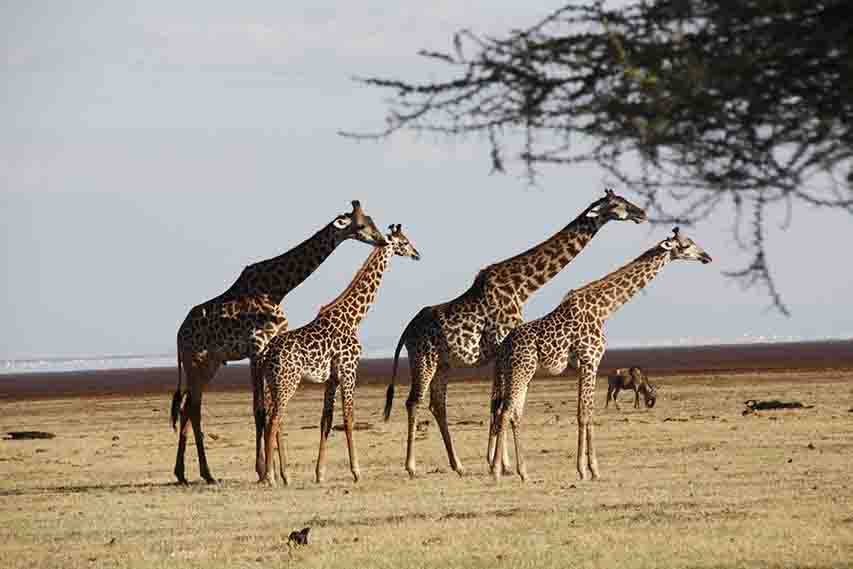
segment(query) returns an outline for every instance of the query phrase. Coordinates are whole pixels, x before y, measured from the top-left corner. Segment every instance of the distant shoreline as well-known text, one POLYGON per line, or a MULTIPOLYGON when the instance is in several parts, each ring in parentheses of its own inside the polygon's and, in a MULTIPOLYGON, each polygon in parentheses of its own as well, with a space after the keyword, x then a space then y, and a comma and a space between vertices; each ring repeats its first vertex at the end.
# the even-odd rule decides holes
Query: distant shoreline
MULTIPOLYGON (((705 374, 757 371, 764 370, 853 369, 853 340, 829 340, 808 342, 791 342, 635 348, 614 348, 607 351, 600 367, 600 374, 605 374, 616 368, 636 365, 644 368, 650 375, 705 374)), ((41 398, 118 396, 169 393, 174 392, 177 382, 176 367, 153 367, 138 369, 116 369, 85 371, 12 373, 0 375, 0 400, 41 398)), ((250 390, 250 381, 245 365, 230 365, 220 370, 208 388, 212 391, 250 390)), ((362 360, 359 372, 359 385, 385 384, 390 380, 394 358, 372 358, 362 360)), ((451 379, 457 381, 491 376, 490 366, 452 370, 451 379)), ((398 384, 408 384, 408 362, 401 357, 398 384)), ((563 375, 574 375, 573 369, 563 375)))

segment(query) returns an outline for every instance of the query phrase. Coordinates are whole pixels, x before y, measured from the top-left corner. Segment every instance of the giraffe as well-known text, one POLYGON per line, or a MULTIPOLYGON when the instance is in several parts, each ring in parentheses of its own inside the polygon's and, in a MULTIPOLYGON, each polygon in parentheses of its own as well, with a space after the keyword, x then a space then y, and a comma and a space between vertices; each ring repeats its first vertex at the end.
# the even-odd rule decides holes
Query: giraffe
POLYGON ((416 475, 414 442, 417 413, 426 392, 430 389, 430 409, 438 423, 451 467, 461 476, 465 471, 453 447, 447 422, 446 395, 449 370, 453 367, 479 367, 491 361, 500 342, 509 331, 522 322, 522 309, 529 296, 550 280, 580 252, 606 223, 612 220, 641 222, 645 221, 645 211, 606 188, 604 197, 595 201, 570 223, 546 240, 518 255, 486 267, 478 273, 469 289, 455 299, 445 303, 423 308, 409 323, 402 333, 395 351, 392 379, 387 392, 384 416, 389 419, 394 392, 399 354, 404 344, 408 350, 412 381, 407 401, 408 427, 406 469, 412 478, 416 475))
POLYGON ((258 404, 263 406, 266 423, 263 435, 265 462, 264 475, 259 482, 274 485, 276 476, 273 470, 273 449, 278 448, 280 475, 285 485, 289 483, 285 446, 281 438, 281 425, 287 404, 302 380, 326 384, 324 402, 320 428, 320 443, 315 474, 317 484, 324 479, 326 443, 332 424, 335 394, 340 384, 344 425, 352 475, 357 483, 361 475, 352 435, 354 390, 357 370, 362 349, 357 334, 358 327, 374 301, 390 258, 395 255, 420 260, 420 255, 398 225, 389 226, 391 230, 387 237, 388 245, 374 248, 347 288, 331 303, 321 308, 314 320, 301 328, 281 333, 273 338, 263 356, 256 390, 264 395, 258 398, 258 404))
MULTIPOLYGON (((362 208, 359 201, 354 200, 352 212, 339 215, 312 236, 292 249, 276 257, 247 266, 236 281, 222 294, 192 308, 177 331, 178 386, 172 400, 171 417, 173 429, 180 414, 180 430, 174 474, 179 483, 186 484, 184 458, 190 423, 194 432, 201 475, 208 483, 215 483, 207 462, 201 427, 201 407, 203 391, 222 364, 249 357, 251 365, 251 374, 255 373, 256 360, 274 335, 288 326, 280 304, 284 296, 309 277, 320 264, 345 240, 354 239, 372 245, 385 245, 385 238, 362 208), (182 367, 186 375, 186 393, 181 393, 182 367)), ((256 431, 262 427, 262 417, 256 416, 256 431)))
POLYGON ((594 395, 597 370, 605 349, 604 322, 617 310, 650 282, 667 263, 674 260, 698 261, 704 264, 711 263, 711 257, 688 237, 683 235, 675 227, 672 237, 665 239, 629 263, 604 277, 568 293, 553 311, 541 318, 525 323, 511 331, 501 345, 496 360, 493 389, 492 416, 487 455, 493 476, 497 479, 509 469, 505 443, 506 433, 511 422, 515 443, 517 472, 523 481, 528 478, 520 441, 521 422, 528 386, 537 369, 552 375, 560 374, 570 365, 578 370, 578 436, 577 469, 581 479, 586 481, 590 471, 593 479, 600 478, 594 443, 593 419, 594 395))

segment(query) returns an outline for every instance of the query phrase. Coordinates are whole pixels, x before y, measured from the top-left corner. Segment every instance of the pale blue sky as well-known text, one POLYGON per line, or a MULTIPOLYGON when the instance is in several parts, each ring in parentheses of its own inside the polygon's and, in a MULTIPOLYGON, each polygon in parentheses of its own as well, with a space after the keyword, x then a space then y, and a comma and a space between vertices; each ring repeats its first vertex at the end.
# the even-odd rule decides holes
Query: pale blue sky
MULTIPOLYGON (((452 32, 464 27, 494 34, 535 21, 561 2, 442 2, 416 3, 315 1, 309 4, 274 2, 31 2, 0 3, 0 209, 4 239, 0 255, 6 276, 0 283, 0 359, 52 356, 156 353, 173 351, 176 331, 188 308, 226 289, 246 264, 286 251, 359 199, 382 227, 400 222, 423 255, 420 264, 400 259, 393 263, 361 332, 368 351, 392 347, 404 325, 422 306, 448 300, 466 288, 480 266, 511 255, 550 235, 600 195, 607 178, 595 167, 547 170, 538 189, 527 188, 518 168, 505 176, 491 176, 484 142, 401 135, 381 143, 357 143, 336 136, 337 129, 374 129, 382 126, 385 94, 358 86, 349 76, 379 74, 417 78, 439 77, 442 70, 414 55, 418 49, 447 49, 452 32)), ((789 231, 775 231, 769 252, 778 283, 794 317, 787 319, 765 310, 769 302, 760 290, 743 292, 719 273, 744 264, 723 215, 687 232, 715 258, 714 265, 674 264, 608 322, 608 335, 613 345, 658 343, 686 339, 735 341, 744 334, 812 338, 853 336, 853 269, 849 262, 850 216, 800 208, 789 231)), ((581 256, 529 302, 525 315, 530 319, 550 311, 568 289, 592 280, 631 259, 666 235, 669 229, 613 223, 605 228, 581 256)), ((346 243, 283 304, 294 327, 309 321, 319 307, 342 290, 370 250, 360 243, 346 243)))

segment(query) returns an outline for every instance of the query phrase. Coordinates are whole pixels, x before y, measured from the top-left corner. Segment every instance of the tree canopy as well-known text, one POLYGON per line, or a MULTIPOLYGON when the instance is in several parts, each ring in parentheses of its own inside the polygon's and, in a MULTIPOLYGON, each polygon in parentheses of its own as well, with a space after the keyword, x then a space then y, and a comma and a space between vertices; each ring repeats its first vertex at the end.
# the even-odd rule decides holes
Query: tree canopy
POLYGON ((787 226, 796 206, 811 205, 853 212, 853 64, 850 51, 853 29, 845 1, 822 0, 634 0, 615 8, 600 0, 588 5, 567 5, 527 28, 507 31, 503 37, 485 37, 465 28, 455 34, 448 52, 420 51, 420 55, 447 69, 447 79, 414 81, 377 77, 358 78, 362 83, 392 92, 384 130, 374 133, 341 133, 356 138, 385 138, 401 130, 424 131, 454 136, 480 132, 489 142, 492 169, 500 172, 516 160, 532 181, 540 174, 543 165, 594 162, 639 195, 653 221, 691 225, 724 208, 730 214, 733 233, 749 257, 742 269, 727 273, 747 286, 764 285, 776 310, 788 313, 770 271, 765 245, 768 224, 779 215, 787 226))

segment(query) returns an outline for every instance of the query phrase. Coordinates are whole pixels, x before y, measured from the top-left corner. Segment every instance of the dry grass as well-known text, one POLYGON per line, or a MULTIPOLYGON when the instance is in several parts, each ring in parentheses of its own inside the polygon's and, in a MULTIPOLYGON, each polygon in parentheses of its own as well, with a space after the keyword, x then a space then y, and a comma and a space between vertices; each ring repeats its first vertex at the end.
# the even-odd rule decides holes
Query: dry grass
MULTIPOLYGON (((326 485, 311 482, 323 391, 303 388, 291 402, 286 428, 294 485, 270 489, 255 485, 250 394, 211 394, 204 403, 211 470, 224 481, 213 488, 197 482, 188 488, 172 485, 175 438, 168 426, 168 397, 4 402, 0 430, 46 430, 58 434, 53 440, 0 441, 0 567, 256 567, 264 565, 314 567, 849 567, 853 561, 853 385, 849 371, 672 377, 663 381, 656 409, 633 411, 625 394, 622 412, 602 409, 606 385, 600 386, 597 437, 604 480, 580 484, 574 471, 576 386, 574 380, 535 380, 527 406, 525 436, 531 483, 507 476, 497 487, 485 473, 487 382, 453 383, 449 394, 452 432, 469 475, 462 480, 449 470, 438 430, 432 422, 418 444, 421 477, 410 481, 403 468, 405 414, 399 394, 391 423, 380 422, 384 391, 368 385, 357 391, 356 419, 373 425, 356 433, 364 478, 357 486, 351 482, 342 433, 332 436, 326 485), (744 399, 796 399, 816 406, 812 409, 768 412, 742 417, 744 399), (298 549, 287 546, 288 533, 311 525, 311 544, 298 549)), ((195 454, 189 451, 188 473, 197 478, 195 454)))

